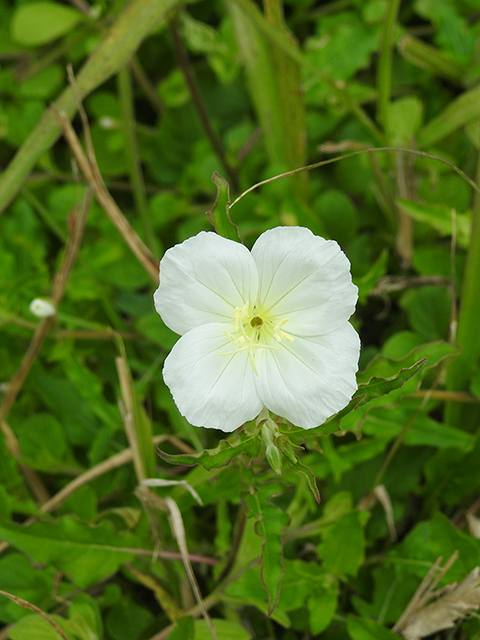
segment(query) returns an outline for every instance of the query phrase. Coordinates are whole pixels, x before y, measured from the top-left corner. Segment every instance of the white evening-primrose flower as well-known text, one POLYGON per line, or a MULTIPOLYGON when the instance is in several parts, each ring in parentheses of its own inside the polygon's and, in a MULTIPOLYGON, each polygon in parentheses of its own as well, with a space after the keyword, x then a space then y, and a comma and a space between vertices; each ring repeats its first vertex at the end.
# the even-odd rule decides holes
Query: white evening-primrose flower
POLYGON ((45 318, 49 317, 54 316, 57 312, 55 305, 50 301, 46 299, 40 298, 36 298, 29 304, 29 309, 31 313, 40 318, 45 318))
POLYGON ((250 251, 241 244, 224 238, 213 232, 202 232, 167 251, 160 263, 160 285, 154 295, 155 307, 167 326, 181 336, 166 359, 162 374, 180 412, 192 425, 215 428, 230 432, 258 416, 263 407, 305 429, 315 428, 346 405, 357 388, 356 379, 360 344, 358 334, 348 321, 354 310, 357 298, 357 288, 351 281, 349 261, 336 242, 316 236, 308 229, 299 227, 279 227, 262 233, 250 251))

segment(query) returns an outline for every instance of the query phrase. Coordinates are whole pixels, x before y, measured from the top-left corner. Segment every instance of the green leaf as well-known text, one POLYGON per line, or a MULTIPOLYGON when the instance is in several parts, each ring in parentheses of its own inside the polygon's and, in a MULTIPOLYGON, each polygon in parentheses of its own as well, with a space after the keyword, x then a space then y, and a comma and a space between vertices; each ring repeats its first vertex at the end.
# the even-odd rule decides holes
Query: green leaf
POLYGON ((21 5, 14 13, 11 25, 11 34, 13 39, 23 45, 30 46, 37 46, 46 44, 68 33, 79 23, 86 18, 78 9, 45 0, 21 5))
POLYGON ((311 470, 309 467, 303 464, 298 460, 294 463, 292 460, 288 460, 288 463, 291 468, 298 473, 304 476, 307 480, 309 488, 318 505, 320 502, 320 494, 316 482, 315 474, 311 470))
POLYGON ((324 582, 325 584, 317 588, 317 592, 312 595, 308 598, 307 603, 309 614, 309 622, 311 631, 315 635, 321 633, 330 623, 336 611, 339 588, 337 581, 324 582))
MULTIPOLYGON (((405 436, 405 443, 416 446, 423 445, 441 448, 450 448, 468 451, 473 447, 476 438, 471 434, 450 426, 442 422, 438 422, 425 415, 421 414, 416 417, 414 422, 405 436)), ((369 413, 368 418, 363 427, 363 432, 368 435, 397 437, 412 414, 413 408, 410 401, 404 405, 397 407, 395 413, 385 407, 379 407, 369 413)))
POLYGON ((447 206, 442 204, 419 202, 402 199, 398 199, 397 203, 403 209, 415 220, 425 223, 437 231, 443 236, 451 236, 455 230, 456 240, 461 247, 467 248, 470 242, 471 212, 456 213, 453 218, 452 211, 452 207, 447 206))
POLYGON ((392 391, 402 388, 406 381, 407 381, 415 375, 424 367, 427 362, 427 358, 423 358, 411 366, 400 369, 397 373, 390 377, 386 378, 381 378, 373 377, 366 383, 359 384, 359 388, 353 399, 359 398, 359 403, 355 406, 361 406, 373 399, 381 397, 388 394, 392 391))
POLYGON ((369 517, 369 512, 353 510, 339 517, 334 524, 327 528, 323 535, 323 539, 318 548, 318 553, 325 571, 330 574, 341 578, 347 575, 356 575, 364 557, 365 542, 364 535, 364 526, 369 517))
POLYGON ((411 563, 409 571, 415 570, 419 578, 423 578, 428 570, 428 564, 433 564, 440 555, 446 560, 455 552, 459 553, 458 558, 449 570, 445 578, 444 583, 461 580, 472 570, 480 564, 480 540, 476 539, 455 527, 444 514, 438 513, 429 521, 418 523, 398 547, 391 552, 391 556, 397 558, 407 558, 411 563), (423 563, 412 563, 411 560, 423 560, 423 563))
POLYGON ((93 526, 83 523, 71 516, 66 516, 56 521, 41 521, 25 526, 0 520, 0 538, 23 551, 36 562, 53 565, 59 570, 67 574, 78 586, 85 588, 117 571, 121 564, 132 560, 135 556, 135 549, 140 547, 138 539, 131 534, 119 534, 109 522, 105 521, 99 526, 93 526))
POLYGON ((282 562, 283 554, 283 546, 280 537, 291 520, 287 514, 270 501, 273 496, 283 493, 284 487, 280 484, 267 483, 256 486, 252 485, 247 492, 242 492, 242 497, 247 509, 248 516, 256 519, 255 531, 264 541, 262 548, 262 558, 261 579, 268 595, 268 615, 272 613, 276 607, 280 596, 280 589, 285 569, 282 562))
POLYGON ((195 640, 195 633, 194 620, 190 615, 179 620, 176 624, 173 630, 169 636, 169 640, 195 640))
MULTIPOLYGON (((12 640, 31 640, 35 637, 35 640, 63 640, 61 636, 47 620, 40 615, 34 614, 23 618, 9 629, 9 637, 12 640)), ((60 616, 51 616, 57 623, 60 616)))
MULTIPOLYGON (((56 570, 52 567, 46 567, 40 571, 32 566, 27 558, 19 552, 11 550, 8 555, 0 557, 0 589, 22 598, 44 610, 48 610, 53 604, 53 593, 56 576, 56 570)), ((10 623, 14 622, 32 613, 6 598, 0 596, 0 620, 10 623)))
POLYGON ((228 182, 219 174, 215 171, 211 179, 217 187, 217 195, 213 207, 207 214, 210 221, 219 235, 230 240, 239 241, 238 229, 231 219, 229 211, 230 201, 230 190, 228 182))
POLYGON ((422 101, 417 96, 407 96, 398 99, 389 105, 389 111, 388 126, 389 124, 388 138, 392 146, 402 146, 409 147, 422 123, 424 106, 422 101))
POLYGON ((352 640, 398 640, 399 636, 396 634, 390 631, 375 621, 370 619, 362 619, 349 615, 347 619, 347 630, 352 640))
POLYGON ((41 412, 22 421, 16 430, 21 450, 28 464, 35 469, 52 473, 75 473, 83 470, 73 456, 67 445, 64 428, 51 414, 41 412))
POLYGON ((233 444, 226 440, 221 440, 219 444, 215 449, 205 450, 196 454, 168 454, 162 451, 157 446, 157 454, 164 460, 172 464, 178 464, 191 465, 200 464, 207 470, 218 468, 227 465, 239 454, 245 453, 249 459, 254 458, 259 455, 260 449, 260 439, 256 436, 252 436, 246 439, 238 441, 233 444))
MULTIPOLYGON (((251 640, 251 636, 243 627, 239 622, 232 622, 228 620, 213 618, 212 622, 217 634, 218 639, 239 640, 251 640)), ((195 640, 212 640, 212 636, 209 628, 204 620, 197 620, 195 623, 195 640)))

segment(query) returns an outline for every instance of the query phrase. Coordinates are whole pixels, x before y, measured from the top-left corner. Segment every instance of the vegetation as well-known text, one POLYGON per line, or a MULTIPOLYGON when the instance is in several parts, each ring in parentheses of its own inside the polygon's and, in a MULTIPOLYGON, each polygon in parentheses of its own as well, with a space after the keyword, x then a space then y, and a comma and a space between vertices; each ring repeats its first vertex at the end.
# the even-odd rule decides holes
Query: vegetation
POLYGON ((479 639, 480 621, 466 615, 480 606, 479 567, 480 351, 480 120, 480 14, 477 0, 282 0, 119 1, 101 0, 93 7, 83 0, 19 0, 0 4, 0 346, 0 639, 25 640, 204 640, 268 640, 393 640, 397 636, 479 639), (152 295, 158 284, 158 261, 168 248, 216 224, 218 233, 231 238, 226 180, 230 189, 230 215, 249 249, 263 231, 282 225, 299 225, 338 242, 349 258, 360 299, 352 320, 362 340, 358 391, 347 408, 315 430, 281 427, 272 470, 253 424, 232 435, 191 426, 180 415, 162 378, 162 363, 177 339, 153 309, 152 295), (427 573, 429 578, 406 615, 402 615, 427 573), (443 597, 434 589, 467 579, 443 597), (441 598, 424 613, 432 596, 441 598))

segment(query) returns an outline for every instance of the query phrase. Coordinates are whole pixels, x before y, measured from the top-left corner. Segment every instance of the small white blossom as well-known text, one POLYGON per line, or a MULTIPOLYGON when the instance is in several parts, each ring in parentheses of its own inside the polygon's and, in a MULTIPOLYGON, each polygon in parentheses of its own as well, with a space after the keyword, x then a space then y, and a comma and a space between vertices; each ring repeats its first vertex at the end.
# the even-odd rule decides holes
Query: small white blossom
POLYGON ((50 317, 56 315, 57 311, 55 305, 51 301, 44 299, 40 298, 36 298, 30 303, 29 308, 31 313, 40 318, 45 318, 50 317))
POLYGON ((155 306, 167 326, 181 336, 166 359, 162 374, 180 412, 192 425, 215 428, 230 432, 257 416, 263 407, 305 429, 316 427, 345 406, 357 388, 355 375, 358 367, 359 337, 348 320, 355 309, 358 288, 351 281, 349 261, 336 242, 316 236, 306 228, 278 227, 262 234, 250 251, 239 243, 223 238, 212 232, 203 232, 168 250, 160 262, 160 284, 154 296, 155 306))

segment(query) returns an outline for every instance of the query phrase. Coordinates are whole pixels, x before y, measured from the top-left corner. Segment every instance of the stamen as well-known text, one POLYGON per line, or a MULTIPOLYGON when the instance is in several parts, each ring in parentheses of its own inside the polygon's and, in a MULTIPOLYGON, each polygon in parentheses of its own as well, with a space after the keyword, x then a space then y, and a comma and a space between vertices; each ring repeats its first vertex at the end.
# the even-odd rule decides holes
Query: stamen
POLYGON ((254 373, 258 376, 256 362, 262 349, 270 349, 277 350, 281 347, 267 343, 268 338, 272 338, 279 343, 284 339, 293 342, 294 338, 281 328, 288 322, 289 318, 284 318, 273 326, 273 321, 268 319, 268 317, 262 317, 261 312, 257 312, 256 306, 250 307, 247 302, 243 307, 239 307, 235 308, 234 317, 234 323, 235 333, 225 333, 228 338, 237 348, 230 351, 224 352, 218 355, 231 355, 248 349, 249 353, 249 357, 254 373))

